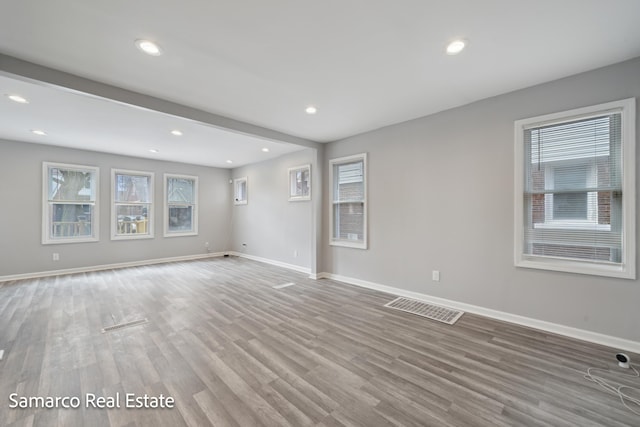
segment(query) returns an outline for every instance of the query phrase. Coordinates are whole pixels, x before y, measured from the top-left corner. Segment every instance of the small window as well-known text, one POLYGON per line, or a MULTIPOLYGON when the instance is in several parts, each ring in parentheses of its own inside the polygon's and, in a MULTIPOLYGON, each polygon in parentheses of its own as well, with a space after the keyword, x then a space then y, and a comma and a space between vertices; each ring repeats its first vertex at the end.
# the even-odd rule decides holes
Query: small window
POLYGON ((291 168, 288 170, 289 178, 289 201, 302 201, 311 199, 311 186, 310 165, 304 165, 291 168))
POLYGON ((247 177, 240 178, 234 179, 234 205, 240 205, 247 204, 248 200, 247 193, 247 177))
POLYGON ((366 154, 357 155, 330 160, 331 174, 332 201, 331 224, 331 245, 367 249, 367 218, 366 189, 366 154))
POLYGON ((516 266, 627 278, 635 278, 635 100, 631 99, 551 115, 516 121, 516 152, 515 260, 516 266))
POLYGON ((198 178, 195 176, 177 175, 165 174, 165 219, 164 236, 169 237, 198 235, 198 178))
POLYGON ((153 238, 153 188, 154 174, 150 172, 144 172, 112 169, 112 206, 111 239, 115 240, 149 238, 153 238))
POLYGON ((87 242, 98 241, 98 209, 97 211, 99 169, 95 167, 62 164, 43 162, 43 219, 42 244, 49 244, 87 242))

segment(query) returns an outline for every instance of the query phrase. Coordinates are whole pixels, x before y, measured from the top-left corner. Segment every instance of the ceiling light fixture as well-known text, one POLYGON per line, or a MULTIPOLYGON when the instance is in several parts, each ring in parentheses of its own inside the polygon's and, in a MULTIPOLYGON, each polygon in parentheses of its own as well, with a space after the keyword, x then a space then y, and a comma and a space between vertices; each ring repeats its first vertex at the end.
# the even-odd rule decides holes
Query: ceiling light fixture
POLYGON ((226 160, 226 163, 230 164, 234 162, 231 160, 226 160))
POLYGON ((312 115, 317 113, 317 108, 315 106, 311 105, 305 109, 305 111, 306 113, 312 115))
POLYGON ((457 39, 448 44, 446 48, 446 53, 449 55, 456 55, 460 53, 466 46, 467 45, 467 41, 463 39, 457 39))
POLYGON ((265 152, 265 153, 270 151, 269 148, 265 148, 267 147, 261 149, 263 150, 261 151, 265 152))
POLYGON ((31 130, 31 132, 37 135, 41 136, 45 136, 47 135, 46 132, 42 131, 43 130, 33 129, 35 130, 31 130))
POLYGON ((149 149, 149 152, 153 153, 157 153, 161 152, 157 149, 153 148, 154 149, 149 149))
POLYGON ((6 94, 7 97, 11 100, 17 103, 26 104, 30 103, 29 102, 27 99, 19 95, 13 94, 6 94))
POLYGON ((171 133, 172 135, 177 136, 181 136, 184 134, 181 131, 176 129, 177 130, 172 130, 171 133))
POLYGON ((163 53, 159 46, 155 43, 151 41, 142 39, 135 40, 136 47, 146 54, 153 56, 159 56, 163 53))

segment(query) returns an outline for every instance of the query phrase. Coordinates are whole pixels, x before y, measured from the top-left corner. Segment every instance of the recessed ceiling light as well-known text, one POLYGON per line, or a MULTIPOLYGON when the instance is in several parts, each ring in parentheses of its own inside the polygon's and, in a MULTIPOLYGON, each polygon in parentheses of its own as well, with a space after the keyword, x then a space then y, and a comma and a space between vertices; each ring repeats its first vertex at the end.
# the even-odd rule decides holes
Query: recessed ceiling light
POLYGON ((35 130, 31 130, 31 132, 37 135, 43 136, 47 135, 46 132, 42 131, 43 130, 33 129, 35 130))
POLYGON ((317 108, 315 106, 311 105, 312 106, 309 106, 305 109, 306 113, 312 115, 317 113, 317 108))
POLYGON ((23 104, 27 104, 29 103, 27 99, 19 95, 13 94, 7 94, 6 96, 11 100, 15 102, 23 104))
POLYGON ((160 48, 157 44, 153 42, 148 40, 139 39, 135 41, 136 47, 145 53, 152 56, 158 56, 162 54, 162 50, 160 48))
POLYGON ((184 134, 181 131, 176 129, 177 130, 172 130, 171 133, 172 135, 177 136, 181 136, 184 134))
POLYGON ((234 162, 231 160, 226 160, 226 163, 230 164, 234 162))
POLYGON ((262 147, 262 151, 266 153, 267 152, 269 152, 269 148, 265 148, 267 147, 263 148, 262 147))
POLYGON ((155 149, 149 149, 149 152, 153 153, 157 153, 161 152, 159 150, 154 148, 155 149))
POLYGON ((466 47, 467 43, 467 41, 462 39, 458 39, 453 41, 447 45, 446 49, 446 53, 449 55, 454 55, 458 54, 466 47))

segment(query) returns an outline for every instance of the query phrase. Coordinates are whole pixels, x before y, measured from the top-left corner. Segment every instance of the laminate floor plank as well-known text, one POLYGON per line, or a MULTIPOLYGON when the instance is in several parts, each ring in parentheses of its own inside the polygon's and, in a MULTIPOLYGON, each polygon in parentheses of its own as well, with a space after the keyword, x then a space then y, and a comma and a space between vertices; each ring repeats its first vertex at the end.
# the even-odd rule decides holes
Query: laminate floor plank
POLYGON ((618 367, 613 356, 619 350, 467 313, 452 326, 384 307, 394 296, 329 280, 311 280, 304 274, 236 257, 170 263, 0 283, 0 348, 6 351, 0 365, 0 426, 190 426, 367 426, 612 426, 640 426, 640 418, 623 406, 618 397, 582 377, 589 366, 604 369, 599 374, 622 385, 640 387, 640 380, 618 367), (77 396, 82 400, 80 409, 9 408, 9 394, 20 397, 77 396), (169 396, 176 400, 173 408, 124 408, 126 393, 138 396, 169 396), (120 408, 87 408, 84 401, 87 394, 106 397, 120 396, 120 408), (102 328, 143 318, 149 322, 104 333, 102 328), (287 283, 296 285, 278 289, 272 287, 287 283))

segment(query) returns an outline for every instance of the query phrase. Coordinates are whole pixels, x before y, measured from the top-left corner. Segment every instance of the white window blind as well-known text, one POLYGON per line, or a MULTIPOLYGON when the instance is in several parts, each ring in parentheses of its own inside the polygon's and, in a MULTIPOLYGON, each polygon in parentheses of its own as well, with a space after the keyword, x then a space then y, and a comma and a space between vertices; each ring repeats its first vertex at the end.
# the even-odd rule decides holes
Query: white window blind
POLYGON ((332 237, 331 242, 335 245, 362 248, 366 248, 367 243, 366 228, 367 219, 366 202, 366 178, 365 174, 366 162, 366 156, 362 154, 345 158, 331 160, 332 170, 332 237))
POLYGON ((630 278, 635 276, 635 98, 533 118, 516 121, 516 179, 516 217, 515 260, 517 266, 630 278))

